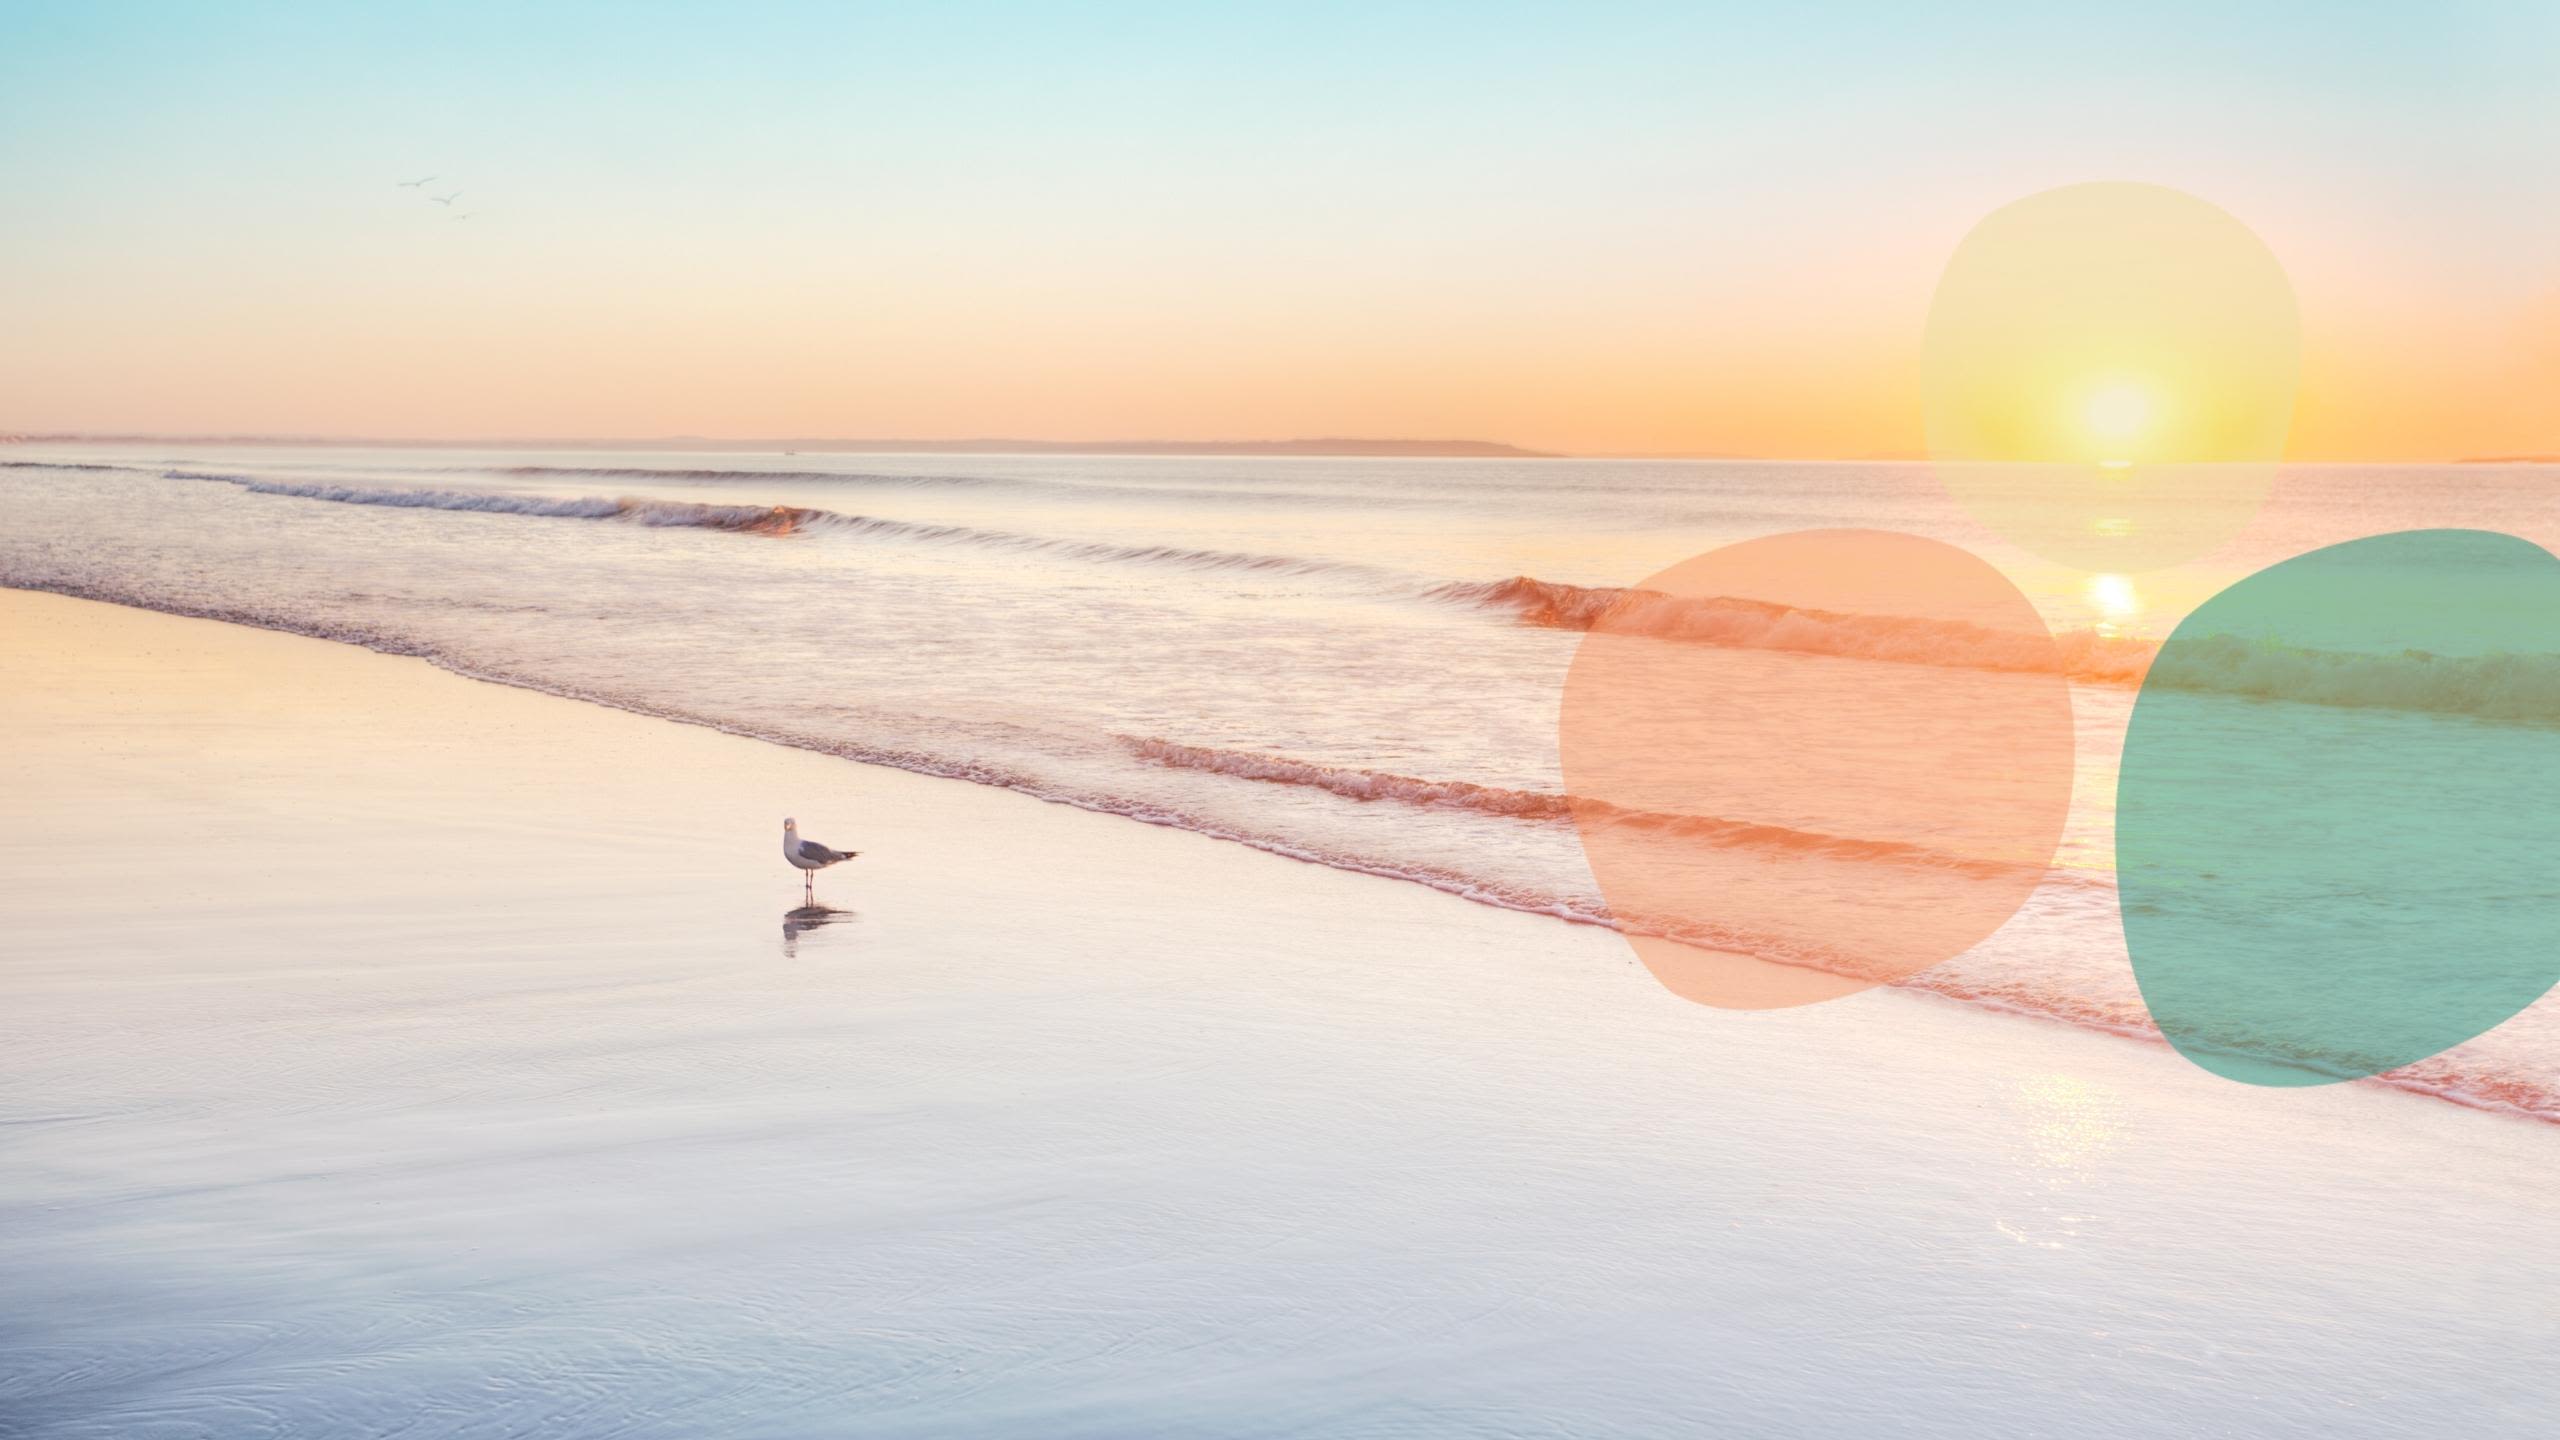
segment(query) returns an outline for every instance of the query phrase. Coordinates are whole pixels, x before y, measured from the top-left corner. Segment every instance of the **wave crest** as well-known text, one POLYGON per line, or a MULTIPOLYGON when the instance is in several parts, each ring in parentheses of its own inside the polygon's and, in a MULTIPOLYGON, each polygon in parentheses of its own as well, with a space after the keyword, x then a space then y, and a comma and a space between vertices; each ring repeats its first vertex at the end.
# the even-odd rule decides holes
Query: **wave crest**
POLYGON ((753 470, 619 466, 514 465, 492 469, 445 467, 445 473, 492 474, 529 478, 550 476, 720 483, 740 481, 857 482, 924 487, 1008 486, 1017 483, 1004 479, 961 474, 931 475, 835 470, 753 470))
POLYGON ((2425 652, 2349 653, 2285 647, 2226 634, 2188 638, 2165 650, 2151 670, 2152 684, 2180 690, 2344 708, 2364 708, 2455 715, 2517 725, 2560 726, 2560 655, 2497 654, 2479 657, 2446 657, 2425 652))
POLYGON ((257 494, 345 504, 623 522, 648 526, 694 528, 780 537, 827 531, 1057 555, 1069 559, 1292 575, 1324 573, 1379 575, 1363 567, 1290 556, 1161 545, 1138 545, 1037 536, 961 525, 910 521, 789 505, 719 504, 656 498, 553 497, 445 489, 388 489, 349 485, 265 480, 256 476, 162 469, 161 478, 223 483, 257 494))
POLYGON ((2046 868, 1967 857, 1908 842, 1845 836, 1712 816, 1679 815, 1634 809, 1591 798, 1448 780, 1433 780, 1261 753, 1187 744, 1158 738, 1123 736, 1120 742, 1138 757, 1166 767, 1199 770, 1257 782, 1313 788, 1355 800, 1463 810, 1513 819, 1622 826, 1710 844, 1856 862, 1886 862, 1951 870, 1990 878, 2046 868))
POLYGON ((1922 617, 1841 613, 1734 597, 1683 597, 1639 588, 1585 587, 1518 576, 1502 581, 1455 583, 1434 588, 1431 598, 1513 613, 1526 623, 1551 628, 1647 636, 1728 648, 1770 650, 1850 659, 2015 673, 2061 673, 2072 679, 2129 685, 2140 682, 2155 652, 2152 642, 2082 630, 2051 636, 1922 617))

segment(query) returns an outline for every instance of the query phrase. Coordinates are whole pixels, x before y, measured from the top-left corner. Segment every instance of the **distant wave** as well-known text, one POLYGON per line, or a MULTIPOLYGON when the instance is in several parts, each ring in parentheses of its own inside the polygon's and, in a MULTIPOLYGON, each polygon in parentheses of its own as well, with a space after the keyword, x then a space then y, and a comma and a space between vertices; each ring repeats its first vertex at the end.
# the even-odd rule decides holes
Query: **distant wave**
POLYGON ((446 473, 496 474, 527 478, 556 476, 607 479, 706 482, 752 481, 863 482, 932 487, 1007 486, 1020 483, 1006 478, 947 474, 916 474, 838 470, 747 470, 708 468, 516 465, 490 469, 451 467, 446 473))
MULTIPOLYGON (((1074 560, 1288 576, 1324 575, 1367 582, 1387 597, 1415 597, 1503 614, 1532 626, 1586 632, 1596 628, 1709 646, 2004 673, 2059 673, 2076 682, 2115 686, 2142 685, 2249 699, 2462 716, 2505 724, 2560 726, 2560 654, 2445 657, 2416 651, 2389 654, 2326 652, 2225 636, 2193 637, 2163 655, 2157 641, 2074 629, 2051 637, 1931 618, 1834 612, 1734 597, 1682 597, 1638 588, 1588 587, 1521 576, 1495 581, 1441 583, 1358 564, 1286 555, 1047 537, 971 526, 892 519, 803 506, 705 503, 672 499, 544 496, 468 490, 380 488, 148 465, 11 460, 0 468, 124 472, 226 484, 251 493, 345 504, 602 521, 772 537, 834 533, 996 549, 1074 560)), ((520 472, 673 475, 673 470, 573 472, 565 467, 517 467, 520 472)))
MULTIPOLYGON (((498 468, 439 467, 414 473, 439 474, 487 474, 526 478, 555 477, 726 485, 750 482, 785 481, 813 484, 854 485, 927 490, 959 488, 1144 501, 1187 500, 1215 505, 1338 504, 1350 499, 1343 491, 1259 483, 1242 487, 1135 483, 1128 477, 1066 479, 1029 473, 1001 474, 918 473, 871 470, 758 470, 624 466, 588 467, 523 465, 498 468)), ((1439 496, 1369 488, 1358 495, 1358 504, 1374 508, 1426 508, 1443 502, 1439 496)))
POLYGON ((385 489, 333 484, 277 481, 244 475, 166 469, 162 478, 226 483, 251 493, 345 504, 623 522, 647 526, 695 528, 778 537, 813 532, 834 532, 1050 554, 1070 559, 1293 575, 1323 573, 1384 575, 1365 567, 1287 556, 1161 545, 1138 545, 1037 536, 968 526, 900 520, 788 505, 728 505, 666 499, 589 497, 564 498, 439 489, 385 489))
POLYGON ((800 530, 825 512, 786 506, 716 505, 687 502, 595 497, 561 498, 450 490, 395 490, 331 484, 273 481, 246 476, 174 470, 163 472, 165 478, 219 482, 253 493, 343 504, 597 520, 620 520, 643 525, 698 528, 782 536, 800 530))

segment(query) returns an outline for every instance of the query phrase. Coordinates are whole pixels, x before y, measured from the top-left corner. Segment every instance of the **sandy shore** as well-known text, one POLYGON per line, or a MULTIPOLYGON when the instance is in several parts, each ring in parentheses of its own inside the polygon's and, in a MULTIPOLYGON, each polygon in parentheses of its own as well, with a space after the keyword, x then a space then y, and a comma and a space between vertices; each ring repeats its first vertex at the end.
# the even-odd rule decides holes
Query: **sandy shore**
POLYGON ((2560 1406, 2560 1212, 2551 1129, 2367 1087, 2260 1092, 2207 1076, 2166 1050, 1887 991, 1799 1013, 1719 1014, 1667 996, 1612 936, 1120 820, 499 687, 330 643, 0 591, 0 950, 0 1434, 125 1436, 2039 1435, 2541 1433, 2560 1406), (819 881, 831 923, 805 928, 776 833, 788 813, 813 837, 868 853, 819 881))

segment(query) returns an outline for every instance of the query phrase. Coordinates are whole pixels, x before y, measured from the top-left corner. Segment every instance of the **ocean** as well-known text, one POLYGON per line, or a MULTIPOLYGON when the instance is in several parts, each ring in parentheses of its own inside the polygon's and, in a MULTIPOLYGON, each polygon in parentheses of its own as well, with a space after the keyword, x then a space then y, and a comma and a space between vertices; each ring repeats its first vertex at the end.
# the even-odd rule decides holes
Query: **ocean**
MULTIPOLYGON (((1867 527, 1947 540, 1989 561, 2018 586, 2056 636, 2076 734, 2071 801, 2054 864, 2014 919, 1984 943, 1900 983, 1940 997, 2138 1037, 2156 1036, 2125 952, 2114 873, 2116 766, 2137 689, 2157 645, 2189 611, 2242 577, 2321 546, 2398 530, 2475 526, 2554 544, 2553 466, 2289 467, 2239 537, 2198 561, 2150 574, 2089 574, 2036 559, 1973 522, 1922 464, 1275 457, 811 454, 31 443, 0 451, 0 584, 309 634, 426 659, 460 673, 868 762, 991 785, 1586 925, 1614 923, 1579 845, 1558 763, 1558 710, 1568 664, 1596 618, 1625 612, 1623 589, 1680 560, 1740 540, 1802 530, 1867 527)), ((2176 677, 2237 717, 2280 704, 2315 741, 2330 726, 2408 754, 2476 752, 2469 737, 2494 729, 2512 808, 2539 817, 2543 774, 2560 776, 2560 654, 2500 654, 2494 684, 2421 656, 2332 669, 2310 684, 2247 652, 2176 677)), ((1778 697, 1820 692, 1845 705, 1911 665, 1995 672, 2016 662, 1998 637, 1929 617, 1791 613, 1739 596, 1659 608, 1662 639, 1744 654, 1778 697)), ((2464 1104, 2560 1120, 2560 1007, 2547 999, 2479 1038, 2383 1078, 2464 1104)), ((1778 918, 1705 928, 1714 944, 1794 965, 1857 965, 1778 918)), ((1850 900, 1894 857, 1833 839, 1833 881, 1850 900)), ((810 804, 799 818, 833 843, 860 846, 862 818, 810 804)), ((2429 907, 2471 883, 2460 836, 2447 836, 2429 907)), ((1718 816, 1736 847, 1803 818, 1765 811, 1718 816)), ((2494 611, 2495 577, 2448 573, 2444 583, 2494 611)), ((2376 773, 2371 804, 2387 820, 2400 777, 2376 773)), ((2333 766, 2261 784, 2349 785, 2333 766)), ((2282 844, 2285 816, 2238 817, 2282 844)), ((2391 895, 2357 895, 2353 914, 2389 913, 2391 895)))

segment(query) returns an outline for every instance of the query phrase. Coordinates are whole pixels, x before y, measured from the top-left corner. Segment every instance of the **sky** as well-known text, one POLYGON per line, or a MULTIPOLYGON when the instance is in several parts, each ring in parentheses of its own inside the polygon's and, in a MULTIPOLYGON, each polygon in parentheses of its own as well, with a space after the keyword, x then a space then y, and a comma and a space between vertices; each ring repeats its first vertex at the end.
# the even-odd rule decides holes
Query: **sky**
POLYGON ((1568 452, 1867 457, 1922 448, 1922 330, 1941 268, 1981 218, 2039 190, 2102 179, 2172 186, 2237 216, 2281 261, 2302 313, 2302 382, 2287 451, 2299 460, 2426 459, 2560 450, 2560 15, 2548 1, 2039 3, 1133 5, 0 3, 0 432, 396 436, 824 436, 1124 438, 1471 437, 1568 452))

